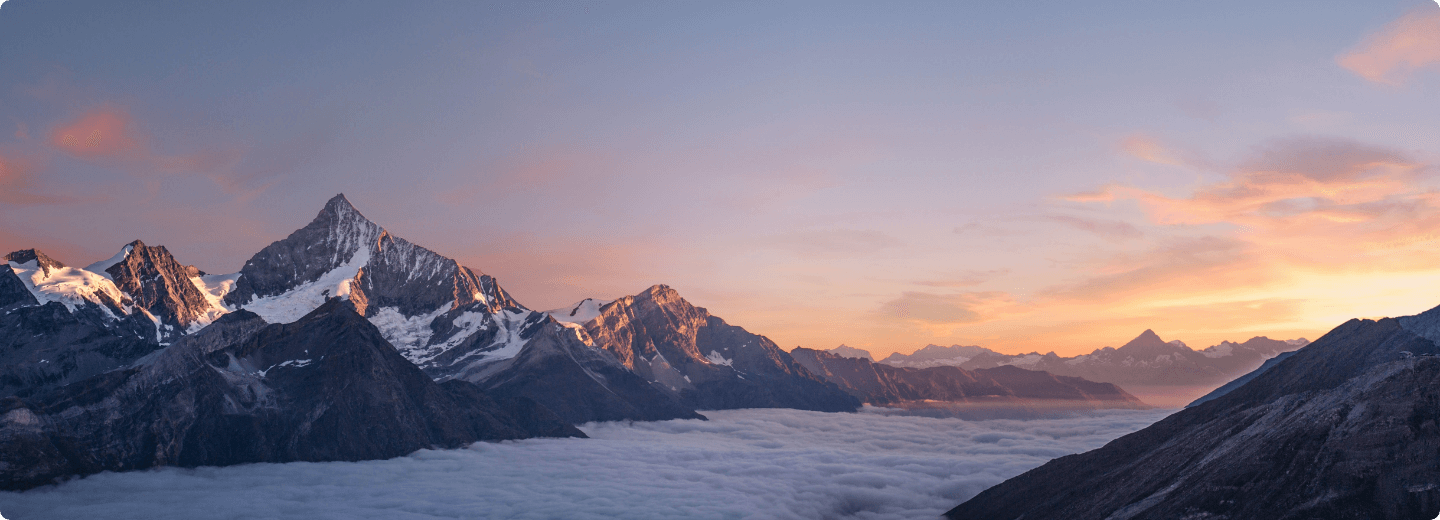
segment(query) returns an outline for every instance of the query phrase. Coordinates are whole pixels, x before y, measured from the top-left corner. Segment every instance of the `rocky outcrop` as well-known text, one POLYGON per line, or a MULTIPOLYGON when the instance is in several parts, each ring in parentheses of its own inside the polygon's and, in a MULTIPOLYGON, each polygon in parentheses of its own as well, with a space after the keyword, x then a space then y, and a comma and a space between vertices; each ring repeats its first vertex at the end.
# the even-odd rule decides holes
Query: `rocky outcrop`
POLYGON ((222 308, 215 308, 191 279, 203 274, 197 268, 179 264, 164 246, 149 247, 137 239, 126 246, 123 259, 104 270, 119 290, 126 294, 134 305, 145 310, 157 318, 166 330, 166 336, 172 340, 181 333, 202 327, 226 311, 222 308))
POLYGON ((434 382, 404 358, 348 303, 336 298, 291 324, 267 324, 252 312, 237 312, 126 369, 112 371, 39 396, 6 399, 0 408, 0 487, 20 489, 51 483, 64 476, 172 465, 185 467, 264 462, 362 460, 400 456, 422 448, 456 447, 479 440, 516 439, 537 436, 584 436, 543 407, 523 397, 494 400, 474 385, 463 381, 434 382))
POLYGON ((1147 408, 1141 401, 1114 385, 1006 366, 972 371, 950 366, 943 366, 921 369, 895 367, 861 358, 844 357, 828 351, 797 348, 790 354, 810 371, 823 376, 849 393, 870 404, 890 406, 926 401, 961 403, 1011 404, 1017 406, 1054 402, 1069 403, 1075 408, 1147 408))
POLYGON ((586 344, 582 332, 546 319, 519 354, 513 358, 484 366, 484 371, 469 375, 492 395, 523 397, 539 402, 573 425, 595 421, 694 419, 705 418, 656 385, 627 369, 607 352, 586 344))
POLYGON ((825 411, 855 411, 860 404, 858 400, 806 369, 766 337, 750 333, 688 303, 674 289, 658 284, 639 294, 622 298, 600 307, 598 316, 580 325, 594 345, 612 354, 622 365, 667 390, 688 406, 698 409, 720 409, 773 407, 825 411))
POLYGON ((1433 356, 1440 352, 1440 308, 1418 316, 1395 319, 1350 320, 1238 388, 1087 453, 1062 457, 985 491, 946 514, 953 519, 1069 518, 1073 519, 1268 518, 1280 519, 1353 518, 1431 519, 1440 514, 1440 469, 1434 457, 1440 450, 1440 360, 1433 356))

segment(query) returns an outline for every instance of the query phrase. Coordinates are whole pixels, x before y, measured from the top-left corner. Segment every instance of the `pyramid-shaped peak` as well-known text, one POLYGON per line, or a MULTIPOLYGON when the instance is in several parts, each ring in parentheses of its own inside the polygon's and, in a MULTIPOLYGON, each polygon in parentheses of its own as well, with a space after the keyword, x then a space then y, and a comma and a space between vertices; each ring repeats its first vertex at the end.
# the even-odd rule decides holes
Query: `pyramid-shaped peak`
POLYGON ((335 196, 328 200, 324 207, 312 222, 309 227, 335 228, 358 227, 378 233, 382 231, 379 226, 371 221, 358 211, 342 193, 335 196))
POLYGON ((1149 351, 1156 350, 1171 351, 1178 347, 1174 345, 1166 342, 1156 334, 1153 330, 1147 329, 1134 339, 1122 346, 1119 350, 1128 351, 1149 351))

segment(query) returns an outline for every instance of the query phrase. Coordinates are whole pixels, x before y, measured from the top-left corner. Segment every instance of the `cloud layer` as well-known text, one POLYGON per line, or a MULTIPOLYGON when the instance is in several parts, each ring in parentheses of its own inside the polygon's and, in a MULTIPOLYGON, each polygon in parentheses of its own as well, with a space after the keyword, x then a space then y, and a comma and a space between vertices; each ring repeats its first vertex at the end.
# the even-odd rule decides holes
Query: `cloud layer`
POLYGON ((858 414, 830 414, 789 410, 747 410, 706 412, 713 420, 589 424, 583 428, 593 439, 539 440, 477 444, 468 449, 420 452, 394 460, 353 463, 256 464, 224 468, 173 469, 121 474, 105 473, 44 490, 0 494, 0 512, 12 519, 79 518, 143 519, 250 518, 361 519, 478 518, 662 519, 683 518, 814 518, 907 519, 933 517, 988 487, 1058 456, 1088 450, 1164 417, 1165 411, 1116 411, 1063 419, 970 421, 893 415, 869 408, 858 414))

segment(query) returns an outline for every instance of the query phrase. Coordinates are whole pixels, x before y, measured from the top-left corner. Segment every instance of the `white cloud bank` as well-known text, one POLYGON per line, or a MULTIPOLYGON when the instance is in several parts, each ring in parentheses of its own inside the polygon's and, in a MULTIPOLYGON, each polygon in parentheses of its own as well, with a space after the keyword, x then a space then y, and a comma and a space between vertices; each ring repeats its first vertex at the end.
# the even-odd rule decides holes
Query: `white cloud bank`
POLYGON ((92 518, 121 519, 431 519, 436 518, 603 519, 814 519, 818 518, 905 519, 934 517, 996 483, 1062 455, 1088 450, 1161 419, 1169 411, 1110 411, 1066 419, 970 421, 895 415, 871 408, 859 414, 834 414, 785 410, 706 411, 711 421, 684 420, 649 423, 598 423, 582 427, 593 439, 479 443, 467 449, 419 452, 399 459, 353 463, 256 464, 221 468, 175 469, 120 474, 108 473, 24 493, 0 493, 0 513, 13 520, 92 518))

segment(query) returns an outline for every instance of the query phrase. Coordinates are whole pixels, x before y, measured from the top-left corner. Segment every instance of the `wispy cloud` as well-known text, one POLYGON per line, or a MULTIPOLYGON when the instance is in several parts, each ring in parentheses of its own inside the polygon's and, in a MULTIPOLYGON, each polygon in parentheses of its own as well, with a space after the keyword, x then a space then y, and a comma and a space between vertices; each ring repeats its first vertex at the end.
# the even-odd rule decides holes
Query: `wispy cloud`
POLYGON ((1366 79, 1374 82, 1392 85, 1404 84, 1416 71, 1440 64, 1440 10, 1426 7, 1412 11, 1367 37, 1353 49, 1337 58, 1339 64, 1366 79))

